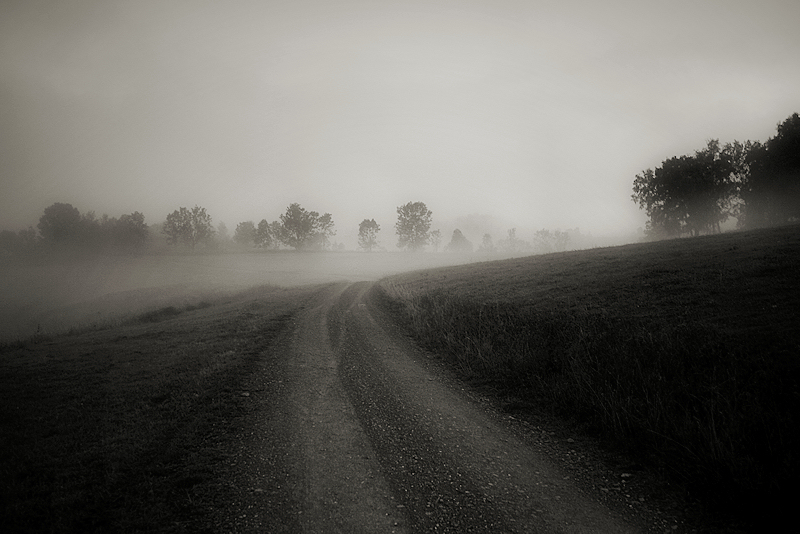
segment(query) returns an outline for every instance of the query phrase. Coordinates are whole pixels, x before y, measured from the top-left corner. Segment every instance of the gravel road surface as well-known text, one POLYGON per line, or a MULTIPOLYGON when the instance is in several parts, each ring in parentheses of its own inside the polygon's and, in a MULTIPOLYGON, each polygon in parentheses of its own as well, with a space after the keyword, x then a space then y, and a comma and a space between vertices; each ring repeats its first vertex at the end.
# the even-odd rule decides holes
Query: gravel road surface
POLYGON ((565 460, 538 446, 540 429, 520 430, 507 424, 509 417, 488 408, 437 368, 428 354, 416 347, 370 298, 371 283, 322 285, 305 303, 292 328, 265 352, 263 367, 243 394, 252 395, 252 409, 242 422, 241 437, 230 454, 230 482, 240 498, 221 514, 213 530, 225 532, 391 533, 418 532, 613 532, 676 531, 677 526, 657 514, 626 513, 628 507, 608 506, 596 482, 581 480, 565 460))

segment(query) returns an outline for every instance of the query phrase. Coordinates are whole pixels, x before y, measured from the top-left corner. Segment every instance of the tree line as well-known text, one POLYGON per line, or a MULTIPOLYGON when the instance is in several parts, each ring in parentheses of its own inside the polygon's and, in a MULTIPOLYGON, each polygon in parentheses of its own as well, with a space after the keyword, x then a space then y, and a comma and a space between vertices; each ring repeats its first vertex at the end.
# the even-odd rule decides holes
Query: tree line
POLYGON ((635 176, 632 198, 649 216, 645 232, 651 238, 690 236, 720 232, 720 225, 732 217, 736 218, 738 228, 753 228, 784 224, 800 220, 800 115, 795 113, 777 125, 777 134, 763 143, 758 141, 730 142, 723 145, 716 139, 708 141, 707 146, 691 155, 670 158, 654 169, 648 169, 635 176))
MULTIPOLYGON (((144 215, 138 211, 115 218, 104 215, 98 218, 93 211, 83 214, 69 203, 55 203, 45 209, 36 228, 30 227, 15 233, 7 230, 0 232, 0 250, 5 254, 27 253, 36 251, 97 250, 118 250, 131 251, 142 250, 154 237, 153 233, 161 234, 169 245, 175 248, 184 247, 193 251, 199 248, 211 248, 226 237, 227 230, 222 223, 215 230, 211 215, 201 206, 191 208, 181 207, 170 213, 162 223, 151 228, 146 224, 144 215)), ((276 221, 268 222, 265 218, 256 225, 251 221, 238 223, 232 240, 239 244, 271 249, 287 247, 297 250, 331 250, 332 238, 336 233, 331 213, 319 214, 293 202, 276 221)), ((427 245, 431 235, 430 228, 432 213, 422 202, 411 202, 398 208, 398 221, 396 227, 399 247, 412 251, 420 250, 427 245)), ((371 251, 379 248, 378 235, 381 226, 373 219, 364 219, 359 226, 358 244, 361 249, 371 251)))
POLYGON ((81 215, 78 209, 67 203, 55 203, 45 209, 43 214, 40 218, 36 230, 32 227, 15 233, 7 230, 0 231, 0 251, 6 254, 29 253, 41 250, 64 250, 77 249, 81 250, 104 249, 142 249, 148 240, 150 231, 144 220, 144 215, 138 211, 115 218, 104 215, 98 218, 93 210, 81 215))
POLYGON ((242 245, 250 245, 265 248, 278 248, 281 244, 298 250, 329 250, 332 244, 331 239, 336 233, 331 213, 326 213, 322 215, 315 211, 308 211, 297 203, 293 203, 289 206, 284 214, 280 215, 280 221, 269 222, 265 219, 261 220, 256 227, 253 221, 246 221, 238 224, 234 233, 233 240, 242 245))
MULTIPOLYGON (((93 211, 82 214, 69 203, 55 203, 44 210, 36 229, 32 227, 16 232, 0 231, 0 251, 6 254, 25 253, 44 250, 99 250, 142 251, 158 234, 164 237, 166 243, 176 249, 182 247, 190 250, 215 248, 228 239, 227 230, 222 222, 215 230, 212 219, 204 207, 181 207, 170 213, 162 223, 148 226, 142 213, 136 212, 115 218, 104 215, 98 218, 93 211)), ((441 231, 431 230, 432 213, 423 202, 410 202, 397 208, 397 220, 395 227, 398 248, 414 252, 430 246, 435 253, 441 251, 463 253, 469 252, 516 254, 557 252, 565 249, 570 237, 567 232, 543 230, 536 232, 533 244, 518 238, 515 229, 508 230, 508 237, 495 244, 490 234, 484 234, 482 243, 476 248, 459 229, 454 230, 450 243, 442 247, 441 231)), ((332 237, 336 234, 332 214, 307 210, 295 202, 273 223, 263 219, 256 225, 253 221, 239 222, 231 240, 239 245, 268 249, 289 248, 306 251, 333 249, 332 237)), ((373 219, 365 219, 359 224, 358 247, 367 252, 382 249, 379 241, 380 225, 373 219)))
MULTIPOLYGON (((37 225, 38 232, 33 227, 17 232, 4 231, 0 233, 0 251, 4 254, 28 253, 36 251, 96 250, 141 251, 159 234, 174 249, 215 249, 228 240, 227 229, 222 222, 215 229, 212 218, 205 208, 198 206, 191 208, 181 207, 170 213, 162 223, 148 226, 142 213, 138 211, 115 218, 104 215, 98 218, 93 211, 82 215, 78 209, 67 203, 55 203, 45 209, 37 225)), ((299 251, 324 251, 333 249, 334 223, 331 213, 319 214, 293 202, 277 220, 270 222, 263 218, 257 225, 252 221, 239 222, 231 240, 239 245, 267 249, 292 248, 299 251)), ((442 237, 440 230, 431 230, 432 213, 423 202, 409 202, 398 207, 395 228, 398 248, 413 252, 420 251, 430 246, 434 252, 472 253, 476 248, 459 229, 454 230, 450 243, 441 248, 442 237)), ((515 229, 510 229, 507 238, 493 244, 491 234, 485 234, 477 253, 527 254, 557 252, 565 249, 570 237, 567 232, 543 230, 536 232, 533 244, 518 238, 515 229)), ((358 247, 367 252, 382 249, 379 241, 380 225, 373 219, 365 219, 359 224, 358 247)))
MULTIPOLYGON (((265 218, 256 225, 253 221, 240 222, 235 229, 233 239, 236 243, 265 248, 276 248, 282 245, 299 250, 329 250, 332 237, 336 234, 331 214, 320 215, 314 211, 308 211, 295 202, 280 217, 280 221, 268 222, 265 218)), ((429 243, 432 213, 423 202, 410 202, 397 208, 398 220, 395 226, 398 237, 398 247, 410 251, 419 251, 429 243)), ((365 219, 359 224, 358 243, 360 249, 370 252, 380 247, 378 235, 381 229, 375 219, 365 219)))

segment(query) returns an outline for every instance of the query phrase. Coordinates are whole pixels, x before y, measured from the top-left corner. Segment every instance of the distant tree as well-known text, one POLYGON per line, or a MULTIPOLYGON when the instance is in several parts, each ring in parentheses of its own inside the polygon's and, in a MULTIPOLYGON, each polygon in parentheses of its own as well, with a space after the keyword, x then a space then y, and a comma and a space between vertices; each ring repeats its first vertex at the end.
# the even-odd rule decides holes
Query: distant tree
POLYGON ((473 251, 473 245, 463 234, 460 229, 455 229, 450 242, 445 249, 449 252, 465 253, 473 251))
POLYGON ((104 225, 110 226, 113 238, 113 242, 119 247, 133 249, 140 249, 145 245, 149 237, 149 229, 144 220, 144 215, 138 211, 131 214, 122 215, 118 220, 110 219, 104 216, 104 225))
POLYGON ((547 253, 554 252, 553 241, 554 241, 552 233, 547 229, 543 229, 535 232, 533 242, 534 242, 534 246, 538 253, 547 253))
POLYGON ((180 209, 173 212, 168 215, 162 228, 162 232, 166 237, 169 244, 177 248, 178 245, 183 239, 188 218, 188 210, 182 206, 180 209))
POLYGON ((113 231, 113 226, 116 220, 110 220, 108 215, 104 215, 102 219, 98 219, 94 211, 89 211, 82 215, 78 229, 77 237, 77 241, 80 245, 85 247, 100 248, 111 243, 113 231))
POLYGON ((215 231, 212 222, 212 218, 207 213, 205 208, 194 206, 190 213, 190 227, 191 231, 189 235, 188 242, 190 246, 193 250, 198 243, 207 243, 214 237, 215 231))
POLYGON ((749 153, 760 143, 734 141, 725 145, 722 149, 722 157, 729 166, 730 173, 727 180, 727 190, 720 202, 724 213, 737 219, 737 227, 741 228, 746 225, 747 211, 745 199, 747 195, 746 191, 750 177, 750 165, 748 161, 749 153))
POLYGON ((507 231, 507 237, 505 240, 501 240, 500 244, 500 248, 506 252, 511 253, 517 252, 520 248, 520 241, 516 235, 516 228, 512 228, 507 231))
POLYGON ((317 234, 321 249, 326 250, 330 247, 331 241, 331 237, 335 235, 334 224, 330 213, 326 213, 317 218, 317 234))
POLYGON ((280 216, 282 227, 278 235, 283 243, 298 250, 313 248, 326 249, 330 243, 330 237, 335 234, 334 225, 331 214, 327 213, 321 216, 315 211, 307 211, 298 204, 293 202, 287 209, 286 213, 280 216))
POLYGON ((732 163, 725 158, 717 140, 710 140, 706 148, 693 155, 669 158, 653 171, 649 169, 635 177, 632 199, 650 216, 646 232, 652 236, 697 235, 704 232, 719 232, 720 224, 729 216, 725 209, 729 204, 728 196, 732 191, 730 178, 733 170, 732 163))
POLYGON ((284 241, 283 236, 284 238, 285 231, 283 226, 281 222, 277 221, 272 221, 274 222, 269 223, 270 234, 273 238, 272 247, 276 248, 280 246, 278 245, 284 241))
POLYGON ((695 235, 705 232, 721 233, 720 225, 730 216, 731 196, 733 192, 731 184, 734 167, 727 154, 722 149, 718 140, 710 140, 705 148, 695 153, 692 180, 687 188, 690 192, 687 197, 688 217, 687 227, 695 235))
POLYGON ((482 242, 478 250, 481 252, 491 253, 495 252, 495 248, 492 240, 492 236, 487 233, 483 235, 482 242))
POLYGON ((520 247, 520 241, 516 235, 516 228, 512 228, 507 231, 507 239, 508 249, 512 251, 517 251, 520 247))
POLYGON ((429 233, 432 217, 432 213, 423 202, 410 202, 397 208, 398 220, 395 226, 398 237, 398 247, 407 249, 411 251, 417 251, 422 249, 427 244, 430 237, 429 233))
POLYGON ((254 237, 256 245, 263 248, 270 248, 278 238, 273 235, 271 225, 264 219, 262 219, 255 230, 254 237))
POLYGON ((216 235, 218 239, 222 242, 226 242, 230 240, 230 235, 227 226, 224 222, 220 221, 217 226, 216 235))
POLYGON ((280 216, 283 227, 282 240, 285 244, 299 250, 307 247, 310 240, 313 236, 316 229, 316 221, 315 212, 308 212, 297 203, 293 203, 287 209, 286 213, 280 216))
POLYGON ((534 233, 535 247, 539 253, 547 253, 564 251, 569 243, 570 237, 568 233, 557 230, 553 232, 547 229, 542 229, 534 233))
POLYGON ((40 218, 37 226, 43 241, 49 244, 61 244, 69 242, 74 242, 80 239, 82 224, 82 219, 79 210, 68 203, 55 203, 45 209, 43 214, 40 218))
POLYGON ((717 140, 709 140, 706 147, 693 155, 669 158, 654 170, 648 169, 635 177, 632 200, 647 212, 649 219, 645 232, 650 238, 719 232, 722 223, 729 217, 736 217, 738 227, 755 227, 781 224, 800 219, 800 114, 795 113, 777 125, 777 134, 765 142, 735 141, 722 147, 717 140))
POLYGON ((520 255, 534 252, 532 245, 526 241, 517 237, 516 228, 512 228, 507 231, 507 238, 499 241, 496 248, 500 253, 511 255, 520 255))
POLYGON ((358 243, 360 248, 369 252, 378 246, 377 235, 380 230, 380 227, 373 218, 370 220, 364 219, 359 225, 358 243))
POLYGON ((207 214, 206 209, 196 206, 190 210, 186 208, 182 207, 168 215, 163 227, 162 231, 167 237, 168 242, 176 247, 180 243, 184 243, 194 250, 197 244, 209 242, 214 235, 214 230, 211 217, 207 214))
POLYGON ((746 219, 748 228, 781 224, 794 220, 800 220, 800 115, 795 113, 777 126, 777 134, 764 143, 753 143, 747 146, 746 162, 749 173, 741 192, 746 208, 746 219))
POLYGON ((234 232, 233 241, 242 245, 254 245, 256 242, 256 229, 252 220, 238 223, 234 232))
POLYGON ((774 173, 778 194, 784 201, 779 203, 776 215, 776 221, 780 223, 800 220, 800 115, 795 113, 778 126, 776 136, 767 141, 771 168, 774 173))
POLYGON ((315 230, 315 222, 312 214, 308 212, 297 203, 293 203, 287 208, 286 213, 280 216, 281 221, 284 229, 282 240, 285 244, 298 250, 305 247, 309 239, 312 237, 315 230))

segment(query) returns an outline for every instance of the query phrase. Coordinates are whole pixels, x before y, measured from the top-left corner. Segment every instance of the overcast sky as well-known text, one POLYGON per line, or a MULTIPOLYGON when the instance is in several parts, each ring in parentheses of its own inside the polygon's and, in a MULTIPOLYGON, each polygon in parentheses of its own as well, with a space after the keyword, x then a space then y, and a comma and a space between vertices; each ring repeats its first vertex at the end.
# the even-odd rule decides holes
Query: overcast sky
POLYGON ((492 0, 352 1, 4 0, 0 7, 0 229, 17 230, 37 223, 45 207, 57 201, 113 217, 140 210, 148 223, 159 222, 177 207, 200 205, 232 231, 240 221, 276 220, 293 201, 310 210, 332 213, 340 241, 353 249, 359 221, 374 218, 381 226, 381 243, 393 249, 396 207, 409 201, 424 201, 448 240, 456 218, 471 214, 494 216, 499 227, 567 229, 577 227, 596 234, 635 231, 646 219, 630 199, 634 175, 669 158, 702 148, 710 138, 764 141, 775 133, 775 125, 800 109, 800 4, 797 0, 583 1, 492 0))

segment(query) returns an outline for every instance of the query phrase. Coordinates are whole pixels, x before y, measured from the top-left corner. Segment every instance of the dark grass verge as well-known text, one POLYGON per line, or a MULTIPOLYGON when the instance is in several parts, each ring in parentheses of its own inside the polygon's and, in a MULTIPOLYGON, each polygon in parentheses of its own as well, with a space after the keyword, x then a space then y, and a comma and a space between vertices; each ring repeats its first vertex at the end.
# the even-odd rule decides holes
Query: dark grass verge
MULTIPOLYGON (((151 310, 128 317, 109 317, 102 320, 89 322, 71 327, 62 331, 44 333, 38 332, 25 338, 13 340, 5 339, 0 339, 0 351, 4 351, 19 348, 23 348, 32 344, 50 342, 62 336, 70 336, 105 330, 138 323, 156 323, 176 316, 182 313, 205 309, 213 306, 216 304, 206 300, 202 300, 195 304, 186 303, 182 307, 168 306, 151 310)), ((219 299, 218 303, 223 300, 219 299)))
POLYGON ((185 311, 193 311, 210 307, 212 304, 207 301, 202 301, 195 305, 188 304, 182 309, 173 306, 169 306, 146 312, 137 316, 135 320, 146 323, 149 322, 158 322, 167 318, 173 317, 180 314, 185 311))
MULTIPOLYGON (((663 306, 657 314, 637 316, 591 311, 604 306, 595 302, 582 308, 553 301, 549 306, 532 306, 509 302, 483 302, 457 295, 446 287, 403 285, 400 278, 376 286, 377 298, 405 318, 407 327, 424 346, 442 355, 464 378, 491 383, 498 392, 575 421, 609 439, 640 460, 660 468, 715 512, 736 516, 753 524, 778 524, 793 508, 792 489, 800 471, 800 369, 798 333, 791 331, 792 317, 775 318, 771 329, 743 311, 725 310, 725 320, 682 303, 673 310, 663 306)), ((787 280, 796 277, 798 250, 786 254, 786 261, 776 263, 772 257, 768 273, 757 260, 752 267, 762 278, 760 288, 771 287, 780 306, 787 304, 787 280), (765 275, 775 282, 763 284, 765 275)), ((692 282, 662 288, 661 293, 690 292, 707 284, 709 267, 697 267, 683 272, 692 282)), ((746 287, 751 273, 744 268, 740 280, 731 280, 730 292, 746 287)), ((788 297, 790 316, 796 309, 797 294, 788 297)), ((649 268, 633 256, 631 270, 649 268)), ((595 279, 596 286, 603 288, 604 281, 595 279)), ((484 285, 499 282, 482 278, 484 285)))
POLYGON ((215 476, 226 455, 224 443, 232 421, 241 414, 248 399, 242 395, 241 385, 255 369, 266 348, 286 330, 306 295, 301 290, 287 291, 270 290, 258 299, 224 305, 201 314, 187 313, 156 324, 135 324, 0 347, 0 511, 4 532, 198 532, 208 528, 202 511, 220 500, 215 476))

